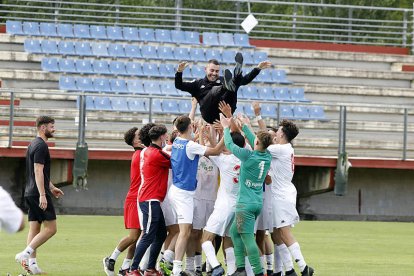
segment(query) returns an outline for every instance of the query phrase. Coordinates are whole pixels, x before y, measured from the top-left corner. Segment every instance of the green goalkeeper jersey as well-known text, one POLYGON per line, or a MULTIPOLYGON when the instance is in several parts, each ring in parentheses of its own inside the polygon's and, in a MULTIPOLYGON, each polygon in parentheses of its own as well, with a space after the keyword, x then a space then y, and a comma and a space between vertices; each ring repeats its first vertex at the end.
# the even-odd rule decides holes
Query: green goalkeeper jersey
MULTIPOLYGON (((237 200, 237 203, 250 204, 248 203, 262 204, 263 200, 262 196, 263 190, 263 184, 271 163, 272 158, 270 153, 266 150, 265 152, 243 148, 238 147, 233 141, 231 137, 229 128, 225 128, 224 133, 224 141, 226 146, 235 156, 241 160, 241 165, 239 179, 239 192, 237 200)), ((242 129, 251 145, 254 146, 255 136, 251 131, 247 125, 244 125, 242 129)))

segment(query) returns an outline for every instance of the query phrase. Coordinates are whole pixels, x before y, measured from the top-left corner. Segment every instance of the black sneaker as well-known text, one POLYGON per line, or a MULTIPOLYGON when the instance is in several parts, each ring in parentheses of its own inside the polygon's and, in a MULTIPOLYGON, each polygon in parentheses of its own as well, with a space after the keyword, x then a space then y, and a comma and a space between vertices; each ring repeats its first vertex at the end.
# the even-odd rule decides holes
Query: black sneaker
POLYGON ((110 276, 114 276, 115 275, 114 272, 115 260, 108 258, 110 257, 105 257, 103 260, 104 270, 106 274, 106 275, 110 276))
POLYGON ((232 72, 231 74, 230 70, 226 69, 224 73, 224 83, 225 87, 228 91, 235 92, 236 92, 236 87, 233 79, 232 72))
MULTIPOLYGON (((271 276, 282 276, 282 272, 279 272, 271 274, 271 276)), ((269 276, 269 275, 268 274, 268 276, 269 276)))
POLYGON ((195 276, 203 276, 202 270, 200 269, 196 269, 195 272, 195 276))
POLYGON ((120 268, 118 272, 117 276, 126 276, 126 273, 130 270, 128 269, 122 269, 120 268))
POLYGON ((235 77, 239 76, 242 72, 243 58, 242 54, 239 52, 238 52, 235 57, 236 65, 234 71, 234 75, 235 77))
POLYGON ((218 266, 212 269, 211 274, 213 276, 221 276, 225 274, 225 272, 221 265, 218 266))
POLYGON ((303 271, 302 271, 301 275, 304 276, 310 276, 314 275, 314 269, 308 266, 307 265, 303 271))
POLYGON ((291 271, 286 271, 285 274, 287 276, 297 276, 297 275, 294 269, 289 270, 291 271))
POLYGON ((245 270, 241 271, 239 271, 235 270, 237 271, 230 275, 233 276, 247 276, 247 274, 245 270))

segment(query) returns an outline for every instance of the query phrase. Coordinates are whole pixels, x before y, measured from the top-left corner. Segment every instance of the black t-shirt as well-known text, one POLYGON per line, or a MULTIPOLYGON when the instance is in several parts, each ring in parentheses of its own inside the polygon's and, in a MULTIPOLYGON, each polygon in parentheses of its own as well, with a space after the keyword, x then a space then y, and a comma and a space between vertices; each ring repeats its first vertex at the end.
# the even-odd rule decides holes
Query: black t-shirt
POLYGON ((51 193, 49 188, 50 176, 50 163, 51 163, 49 151, 48 146, 44 140, 40 137, 36 137, 31 143, 28 147, 26 155, 26 175, 27 179, 25 191, 25 196, 40 196, 36 183, 35 179, 34 168, 34 163, 44 164, 43 170, 45 191, 50 197, 51 193))

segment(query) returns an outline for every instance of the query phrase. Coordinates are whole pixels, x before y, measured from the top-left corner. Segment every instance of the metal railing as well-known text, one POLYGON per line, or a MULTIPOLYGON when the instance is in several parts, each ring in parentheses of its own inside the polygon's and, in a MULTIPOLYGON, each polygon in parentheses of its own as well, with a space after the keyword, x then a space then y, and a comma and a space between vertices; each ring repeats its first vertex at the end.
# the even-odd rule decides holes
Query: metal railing
POLYGON ((159 28, 222 32, 244 32, 239 25, 250 12, 258 19, 259 23, 249 35, 254 39, 275 39, 297 41, 308 41, 408 47, 413 45, 413 9, 407 9, 384 7, 342 5, 275 1, 250 0, 246 1, 234 0, 212 1, 210 5, 206 6, 195 1, 185 4, 180 0, 163 2, 164 6, 159 6, 155 0, 153 6, 123 5, 121 1, 109 1, 105 4, 73 1, 32 0, 23 1, 11 0, 4 0, 0 6, 1 20, 43 21, 88 24, 97 24, 159 28))

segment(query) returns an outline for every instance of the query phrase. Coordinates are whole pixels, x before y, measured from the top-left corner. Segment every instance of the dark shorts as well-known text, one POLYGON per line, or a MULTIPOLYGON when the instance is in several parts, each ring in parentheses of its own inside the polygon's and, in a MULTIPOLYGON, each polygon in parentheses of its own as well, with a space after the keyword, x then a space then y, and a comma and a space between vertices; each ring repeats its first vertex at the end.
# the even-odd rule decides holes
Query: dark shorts
POLYGON ((47 207, 45 211, 42 210, 39 206, 39 196, 29 196, 25 197, 26 206, 28 207, 28 221, 39 221, 37 222, 41 223, 44 221, 51 221, 56 220, 56 215, 52 200, 50 196, 46 194, 47 203, 47 207))

